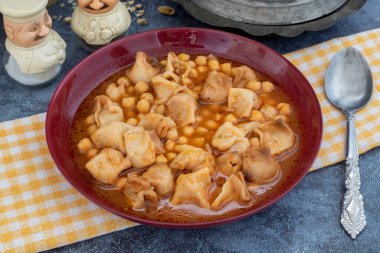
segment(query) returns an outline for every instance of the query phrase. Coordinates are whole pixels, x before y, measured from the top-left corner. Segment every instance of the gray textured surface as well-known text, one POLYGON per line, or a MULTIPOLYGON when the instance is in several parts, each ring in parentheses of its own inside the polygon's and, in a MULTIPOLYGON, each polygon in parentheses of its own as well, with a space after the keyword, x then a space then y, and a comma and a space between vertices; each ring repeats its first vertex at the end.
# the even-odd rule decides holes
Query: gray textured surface
MULTIPOLYGON (((354 242, 344 232, 339 223, 341 204, 344 187, 343 182, 343 165, 340 164, 314 172, 306 176, 299 185, 284 198, 262 213, 242 221, 214 228, 198 230, 171 230, 140 226, 113 233, 50 251, 53 252, 194 252, 219 252, 228 251, 251 252, 380 252, 380 170, 380 149, 375 149, 361 156, 362 192, 366 201, 365 205, 368 225, 354 242)), ((49 86, 35 89, 15 85, 5 74, 3 66, 0 67, 0 122, 46 111, 50 97, 64 74, 86 55, 79 47, 67 24, 61 22, 54 24, 55 29, 61 34, 68 43, 68 58, 58 79, 49 86)), ((283 53, 299 49, 333 38, 380 27, 380 6, 377 0, 369 0, 362 10, 339 21, 335 26, 320 32, 308 32, 294 38, 265 37, 261 38, 253 38, 283 53)), ((192 26, 208 27, 193 19, 178 6, 168 1, 152 0, 143 2, 150 25, 145 27, 140 27, 134 23, 129 33, 161 27, 192 26), (162 4, 176 6, 177 13, 175 17, 160 16, 156 11, 156 7, 162 4)), ((57 5, 50 10, 52 15, 60 15, 63 10, 68 16, 71 9, 61 9, 57 5)), ((0 54, 4 49, 4 33, 0 31, 0 54)), ((242 33, 235 30, 228 31, 242 33)))

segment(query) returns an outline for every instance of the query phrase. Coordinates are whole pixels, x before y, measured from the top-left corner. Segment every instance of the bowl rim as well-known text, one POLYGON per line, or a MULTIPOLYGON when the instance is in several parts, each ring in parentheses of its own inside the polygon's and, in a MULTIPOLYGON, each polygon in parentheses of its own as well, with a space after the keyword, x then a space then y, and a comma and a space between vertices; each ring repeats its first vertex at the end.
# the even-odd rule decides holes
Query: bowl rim
POLYGON ((49 151, 56 165, 60 172, 73 187, 89 200, 100 207, 105 209, 122 218, 141 224, 158 227, 182 229, 201 228, 216 226, 244 219, 249 217, 271 206, 286 195, 299 184, 302 179, 306 175, 316 159, 321 146, 323 134, 323 117, 321 107, 318 99, 313 88, 307 79, 298 68, 282 55, 273 49, 255 40, 239 35, 215 29, 192 27, 175 27, 171 28, 164 28, 154 29, 138 33, 121 38, 103 47, 84 58, 69 71, 58 85, 51 98, 47 111, 45 129, 46 139, 49 151), (254 44, 269 51, 286 62, 291 69, 297 73, 302 82, 308 85, 306 88, 310 90, 314 100, 317 102, 317 106, 318 115, 313 115, 318 117, 320 129, 316 134, 318 141, 317 145, 312 154, 312 158, 303 171, 299 171, 294 178, 293 182, 278 193, 275 197, 264 203, 261 207, 250 210, 234 216, 215 220, 190 223, 166 222, 146 219, 131 215, 121 211, 105 205, 99 200, 82 189, 80 185, 74 182, 69 179, 69 173, 59 165, 57 152, 51 152, 53 145, 53 141, 51 137, 52 131, 52 126, 54 123, 52 119, 52 112, 54 108, 55 102, 61 91, 64 87, 66 82, 75 74, 77 68, 84 64, 88 64, 96 56, 101 54, 109 48, 122 44, 131 39, 135 39, 151 33, 156 33, 162 31, 170 32, 171 31, 181 32, 194 31, 194 30, 203 32, 229 36, 233 38, 237 38, 245 43, 254 44))

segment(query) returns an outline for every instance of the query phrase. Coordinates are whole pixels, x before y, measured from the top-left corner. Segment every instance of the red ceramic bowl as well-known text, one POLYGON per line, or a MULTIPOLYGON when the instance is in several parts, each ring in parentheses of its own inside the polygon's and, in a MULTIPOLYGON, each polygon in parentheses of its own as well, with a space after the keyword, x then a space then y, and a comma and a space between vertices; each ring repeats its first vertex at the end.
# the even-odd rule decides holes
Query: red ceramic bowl
POLYGON ((93 53, 71 70, 57 88, 52 98, 48 109, 46 121, 46 134, 48 146, 51 154, 60 171, 75 188, 91 201, 108 210, 126 219, 145 224, 164 227, 178 228, 205 227, 238 220, 253 215, 277 201, 292 189, 305 175, 315 160, 320 146, 322 135, 322 117, 319 103, 313 90, 304 76, 289 61, 273 50, 255 41, 233 34, 215 30, 196 28, 175 28, 154 30, 126 37, 115 42, 93 53), (299 107, 303 129, 302 137, 307 146, 303 151, 302 158, 292 174, 288 178, 287 183, 281 190, 265 202, 250 209, 244 213, 236 216, 213 221, 188 224, 182 224, 147 220, 127 214, 99 196, 84 182, 77 170, 71 157, 69 137, 69 130, 73 122, 74 116, 80 104, 93 89, 109 76, 134 62, 134 56, 137 51, 145 51, 149 56, 164 57, 169 51, 180 52, 186 52, 190 54, 211 54, 248 65, 273 79, 277 84, 283 88, 299 107))

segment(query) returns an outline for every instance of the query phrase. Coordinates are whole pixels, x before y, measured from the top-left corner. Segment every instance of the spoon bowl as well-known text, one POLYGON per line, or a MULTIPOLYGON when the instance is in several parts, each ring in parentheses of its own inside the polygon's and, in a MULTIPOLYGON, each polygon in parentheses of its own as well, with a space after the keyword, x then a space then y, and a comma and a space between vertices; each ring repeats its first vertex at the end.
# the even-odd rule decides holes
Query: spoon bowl
POLYGON ((360 192, 360 185, 359 158, 355 128, 355 112, 367 105, 372 95, 373 87, 373 82, 370 68, 363 55, 356 49, 350 47, 342 50, 334 56, 327 70, 325 80, 325 88, 326 94, 331 103, 343 110, 346 114, 347 120, 346 163, 346 178, 345 182, 346 190, 344 197, 341 219, 342 226, 353 239, 363 230, 366 224, 366 218, 365 218, 363 197, 360 192))
POLYGON ((356 111, 364 107, 370 100, 373 89, 373 82, 371 72, 368 64, 364 57, 359 51, 352 47, 348 47, 338 52, 333 58, 326 73, 325 82, 325 86, 326 94, 331 103, 345 111, 356 111))

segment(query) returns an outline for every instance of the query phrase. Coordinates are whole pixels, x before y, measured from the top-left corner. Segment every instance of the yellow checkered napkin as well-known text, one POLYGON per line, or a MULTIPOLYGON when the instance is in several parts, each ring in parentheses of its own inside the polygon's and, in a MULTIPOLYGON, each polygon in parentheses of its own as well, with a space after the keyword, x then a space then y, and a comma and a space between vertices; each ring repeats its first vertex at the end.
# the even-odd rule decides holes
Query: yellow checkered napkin
MULTIPOLYGON (((49 154, 45 139, 44 130, 45 114, 39 114, 31 117, 0 123, 0 252, 14 251, 25 252, 32 252, 44 250, 75 242, 136 225, 116 216, 105 210, 91 203, 78 193, 64 178, 55 166, 49 154)), ((322 106, 325 127, 322 147, 312 170, 335 163, 344 159, 345 126, 345 119, 342 113, 330 105, 324 94, 324 75, 328 64, 334 53, 345 47, 353 46, 362 51, 365 55, 371 66, 376 87, 372 101, 367 108, 357 113, 357 129, 359 141, 359 148, 362 153, 380 144, 380 98, 378 93, 380 78, 380 29, 347 37, 336 39, 302 50, 286 55, 306 76, 313 86, 322 106)))

